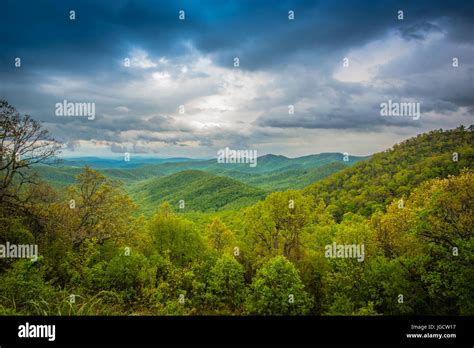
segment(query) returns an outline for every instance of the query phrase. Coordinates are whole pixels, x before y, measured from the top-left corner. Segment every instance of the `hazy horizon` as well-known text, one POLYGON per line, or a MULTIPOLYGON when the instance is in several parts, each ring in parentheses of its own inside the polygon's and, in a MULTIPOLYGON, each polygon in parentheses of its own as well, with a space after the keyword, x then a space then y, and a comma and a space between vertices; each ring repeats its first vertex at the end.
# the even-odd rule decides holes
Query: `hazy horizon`
MULTIPOLYGON (((142 154, 133 154, 133 157, 144 159, 176 159, 199 160, 214 160, 216 159, 215 155, 214 157, 161 157, 158 155, 155 156, 142 154)), ((64 156, 59 155, 56 157, 60 157, 66 159, 82 159, 87 158, 102 159, 119 160, 123 160, 123 156, 118 155, 112 156, 64 156)), ((258 154, 258 158, 269 156, 284 157, 290 159, 294 159, 304 157, 315 156, 327 154, 343 154, 340 152, 323 152, 321 153, 308 154, 295 157, 291 157, 283 155, 271 153, 263 154, 262 155, 258 154)), ((367 155, 351 155, 357 157, 366 157, 374 154, 369 154, 367 155)))

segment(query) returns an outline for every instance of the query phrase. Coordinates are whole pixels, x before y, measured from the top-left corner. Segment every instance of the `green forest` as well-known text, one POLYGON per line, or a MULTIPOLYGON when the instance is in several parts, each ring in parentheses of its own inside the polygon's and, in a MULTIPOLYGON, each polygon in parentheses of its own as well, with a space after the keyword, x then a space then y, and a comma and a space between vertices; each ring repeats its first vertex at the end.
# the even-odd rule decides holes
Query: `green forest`
POLYGON ((290 159, 283 156, 269 155, 260 158, 257 167, 217 164, 215 160, 183 161, 116 168, 99 168, 78 163, 53 164, 60 151, 60 146, 39 123, 30 117, 21 115, 5 101, 0 102, 0 245, 38 245, 38 259, 0 257, 0 315, 318 315, 330 316, 427 315, 474 315, 474 126, 431 131, 406 140, 370 157, 349 156, 349 161, 344 161, 341 154, 323 154, 290 159), (363 258, 327 254, 333 246, 355 245, 363 247, 363 258))

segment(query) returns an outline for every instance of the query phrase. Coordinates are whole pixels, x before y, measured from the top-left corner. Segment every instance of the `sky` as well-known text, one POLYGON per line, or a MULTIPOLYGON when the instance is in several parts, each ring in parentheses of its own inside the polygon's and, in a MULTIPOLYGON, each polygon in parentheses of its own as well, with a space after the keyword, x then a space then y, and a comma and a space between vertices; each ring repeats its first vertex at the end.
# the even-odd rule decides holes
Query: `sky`
POLYGON ((62 156, 121 156, 126 152, 137 156, 180 157, 214 157, 220 148, 257 150, 259 155, 270 153, 294 157, 325 152, 345 152, 356 155, 367 155, 384 150, 405 139, 433 129, 447 129, 474 124, 474 1, 411 0, 407 1, 322 0, 316 1, 241 0, 237 1, 174 0, 140 1, 112 0, 100 1, 47 1, 3 0, 0 9, 0 99, 5 99, 21 113, 30 115, 43 124, 54 138, 64 144, 62 156), (381 103, 396 103, 417 103, 420 108, 420 117, 381 116, 381 103), (95 107, 95 117, 57 116, 57 104, 65 101, 73 103, 89 103, 95 107))

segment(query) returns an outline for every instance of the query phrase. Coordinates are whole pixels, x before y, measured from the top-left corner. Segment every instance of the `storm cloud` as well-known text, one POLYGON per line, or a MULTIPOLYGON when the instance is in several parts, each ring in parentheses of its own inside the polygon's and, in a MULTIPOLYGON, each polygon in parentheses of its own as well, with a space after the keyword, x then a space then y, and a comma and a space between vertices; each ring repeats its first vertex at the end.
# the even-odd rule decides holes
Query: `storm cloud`
POLYGON ((0 98, 7 100, 22 113, 26 113, 41 121, 54 137, 65 143, 64 153, 104 155, 125 152, 157 154, 164 156, 213 156, 219 147, 245 147, 259 149, 259 154, 274 153, 292 156, 329 151, 349 152, 362 155, 379 151, 407 137, 436 128, 448 128, 474 123, 474 41, 474 4, 469 1, 279 1, 194 1, 40 1, 8 0, 1 3, 0 14, 0 98), (380 117, 380 104, 388 100, 418 102, 422 113, 420 120, 380 117), (55 116, 55 104, 64 100, 95 103, 96 119, 55 116), (289 10, 294 12, 294 21, 288 18, 289 10), (179 18, 180 11, 184 11, 185 20, 179 18), (70 20, 70 11, 74 11, 75 19, 70 20), (17 58, 21 58, 21 67, 16 66, 17 58), (403 10, 403 21, 398 18, 403 10))

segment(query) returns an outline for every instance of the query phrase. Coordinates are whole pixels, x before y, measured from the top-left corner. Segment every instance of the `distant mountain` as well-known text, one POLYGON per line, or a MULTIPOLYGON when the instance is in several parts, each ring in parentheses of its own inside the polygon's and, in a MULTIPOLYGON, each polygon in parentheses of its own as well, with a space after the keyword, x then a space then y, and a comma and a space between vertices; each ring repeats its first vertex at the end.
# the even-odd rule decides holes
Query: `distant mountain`
POLYGON ((474 162, 474 133, 471 126, 468 130, 461 126, 460 128, 445 131, 437 130, 422 134, 396 145, 391 149, 373 155, 370 159, 358 163, 311 185, 304 189, 305 193, 312 196, 317 201, 323 199, 337 218, 341 218, 344 212, 353 212, 368 216, 375 211, 384 209, 386 205, 394 200, 406 197, 423 182, 437 177, 445 178, 449 175, 458 175, 463 168, 473 168, 474 162))
POLYGON ((206 172, 194 170, 188 170, 162 177, 153 178, 138 182, 126 188, 130 195, 139 205, 142 211, 146 213, 152 213, 156 211, 161 203, 165 201, 169 202, 175 210, 179 211, 179 204, 182 199, 185 205, 183 212, 188 211, 216 211, 226 209, 235 209, 250 205, 265 197, 265 191, 258 189, 226 177, 217 176, 206 172))
POLYGON ((318 167, 310 169, 304 169, 300 168, 287 170, 285 169, 269 172, 256 174, 233 172, 227 172, 226 175, 250 185, 269 191, 280 191, 290 189, 300 189, 348 167, 348 165, 341 162, 333 162, 331 163, 322 165, 318 167))
MULTIPOLYGON (((75 177, 82 172, 84 167, 78 166, 50 165, 40 164, 33 167, 39 177, 53 186, 57 188, 63 188, 72 184, 75 182, 75 177)), ((105 169, 95 168, 110 178, 119 180, 125 183, 133 182, 145 179, 153 176, 152 174, 146 175, 145 172, 140 171, 141 166, 136 168, 112 169, 105 169)))
POLYGON ((314 181, 319 180, 367 157, 349 156, 346 162, 342 153, 324 153, 316 155, 312 155, 296 158, 288 158, 284 156, 272 155, 266 155, 258 158, 256 167, 251 167, 247 164, 218 164, 216 159, 208 160, 198 160, 182 158, 162 159, 160 163, 148 163, 144 160, 136 163, 139 159, 134 158, 129 162, 108 159, 86 158, 70 159, 60 164, 50 165, 40 165, 36 166, 37 173, 48 182, 57 187, 64 187, 74 182, 74 178, 80 171, 81 167, 88 166, 98 169, 110 178, 117 179, 129 184, 146 179, 164 176, 187 170, 198 170, 229 177, 266 190, 284 190, 290 188, 301 188, 314 181), (124 162, 120 164, 116 162, 124 162))
POLYGON ((150 164, 175 163, 191 161, 197 161, 199 160, 188 158, 183 158, 179 157, 175 158, 156 158, 136 157, 132 155, 129 161, 125 161, 123 156, 115 158, 108 158, 90 157, 64 158, 59 161, 62 166, 72 167, 83 167, 87 166, 91 168, 98 169, 123 168, 134 168, 145 165, 150 164))

